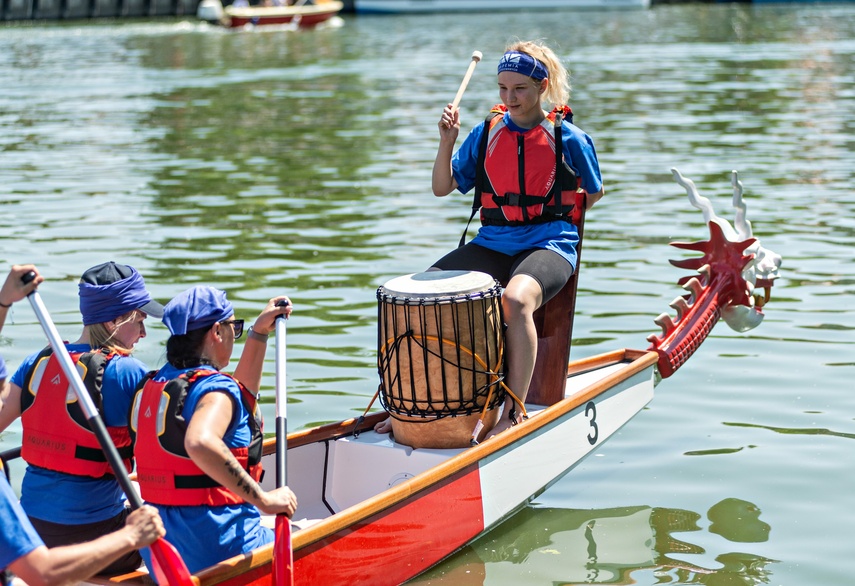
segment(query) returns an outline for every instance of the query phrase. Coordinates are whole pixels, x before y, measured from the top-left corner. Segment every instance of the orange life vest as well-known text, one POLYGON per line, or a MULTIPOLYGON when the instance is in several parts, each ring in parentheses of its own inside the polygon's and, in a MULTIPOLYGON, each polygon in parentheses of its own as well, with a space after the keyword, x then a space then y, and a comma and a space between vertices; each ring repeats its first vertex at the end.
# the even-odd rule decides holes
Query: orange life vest
POLYGON ((482 225, 520 225, 550 222, 558 220, 570 221, 580 180, 564 160, 562 142, 562 121, 566 116, 572 121, 572 112, 568 106, 554 109, 539 125, 522 133, 510 130, 504 122, 505 105, 498 105, 493 108, 485 121, 477 162, 473 211, 480 207, 482 225))
MULTIPOLYGON (((21 457, 30 464, 54 471, 72 475, 100 478, 112 475, 112 470, 66 376, 51 349, 47 348, 38 355, 32 368, 27 372, 21 394, 21 417, 23 432, 21 457)), ((83 353, 69 353, 96 407, 101 413, 103 404, 101 390, 104 372, 110 360, 123 354, 102 349, 83 353)), ((131 439, 127 426, 106 427, 129 473, 133 468, 131 439)))
MULTIPOLYGON (((153 382, 154 372, 150 373, 139 387, 132 406, 130 421, 131 434, 135 439, 134 452, 137 459, 137 476, 142 498, 151 503, 178 506, 206 505, 215 506, 245 503, 243 499, 208 476, 191 460, 184 447, 187 424, 182 413, 186 397, 192 385, 202 379, 216 374, 231 375, 208 370, 193 370, 181 374, 178 378, 161 382, 153 382)), ((263 438, 261 413, 255 396, 234 378, 241 391, 241 400, 250 415, 251 440, 249 446, 229 449, 240 464, 256 481, 260 481, 262 474, 261 458, 263 438)))

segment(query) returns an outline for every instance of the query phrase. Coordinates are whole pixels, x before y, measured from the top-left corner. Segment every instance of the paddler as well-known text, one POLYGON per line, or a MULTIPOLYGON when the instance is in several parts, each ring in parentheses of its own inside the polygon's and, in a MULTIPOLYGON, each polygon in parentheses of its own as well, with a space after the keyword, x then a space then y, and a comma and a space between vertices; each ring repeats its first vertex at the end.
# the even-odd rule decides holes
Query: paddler
MULTIPOLYGON (((4 586, 8 583, 20 584, 20 580, 13 580, 14 575, 28 584, 52 585, 73 583, 88 579, 117 560, 140 548, 145 547, 164 535, 163 525, 155 509, 147 505, 129 515, 123 528, 89 542, 63 547, 48 548, 38 534, 20 505, 6 478, 5 472, 0 461, 0 586, 4 586)), ((0 292, 0 330, 13 303, 22 300, 42 282, 43 278, 34 265, 13 265, 0 292), (22 277, 31 271, 36 277, 27 284, 23 284, 22 277)), ((0 355, 0 414, 4 411, 4 397, 8 395, 7 372, 5 363, 0 355)))
POLYGON ((234 309, 225 292, 208 286, 194 286, 175 297, 164 309, 163 321, 171 333, 166 346, 167 364, 150 376, 134 399, 130 426, 135 434, 135 455, 142 499, 158 507, 168 533, 191 573, 274 541, 274 532, 261 524, 261 512, 270 515, 281 513, 291 516, 297 507, 296 495, 287 487, 266 491, 259 486, 261 472, 262 428, 261 414, 257 399, 268 336, 274 330, 276 316, 289 315, 292 308, 275 305, 288 297, 280 296, 270 300, 250 327, 234 377, 222 371, 230 362, 235 340, 243 336, 244 320, 235 318, 234 309))
MULTIPOLYGON (((48 347, 28 356, 12 376, 5 408, 0 413, 0 432, 21 416, 22 434, 22 457, 28 464, 21 486, 21 504, 44 543, 50 548, 89 541, 122 528, 131 512, 124 495, 76 398, 68 399, 69 386, 58 360, 48 347)), ((133 469, 128 422, 128 413, 135 389, 148 371, 146 366, 131 355, 137 342, 146 335, 144 320, 150 315, 160 318, 164 307, 152 298, 141 275, 133 267, 109 261, 84 271, 78 283, 79 306, 84 328, 79 338, 66 346, 82 377, 129 472, 133 469)), ((143 559, 134 549, 103 570, 107 574, 123 573, 140 568, 143 559)))

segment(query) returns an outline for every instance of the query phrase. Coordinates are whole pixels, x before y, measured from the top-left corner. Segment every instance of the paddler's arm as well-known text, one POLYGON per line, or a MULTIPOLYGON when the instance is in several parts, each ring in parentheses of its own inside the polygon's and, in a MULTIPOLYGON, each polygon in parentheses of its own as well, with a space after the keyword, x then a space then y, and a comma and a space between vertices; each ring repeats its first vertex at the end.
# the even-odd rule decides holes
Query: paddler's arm
POLYGON ((10 424, 17 420, 21 415, 21 388, 13 383, 6 381, 0 385, 0 432, 6 430, 10 424))
POLYGON ((453 176, 451 162, 454 146, 460 130, 459 109, 453 108, 449 103, 444 110, 438 125, 440 134, 440 141, 432 173, 432 189, 435 196, 440 197, 446 196, 459 186, 453 176))
POLYGON ((156 508, 146 505, 130 514, 123 528, 89 542, 52 548, 40 546, 15 560, 9 565, 9 569, 29 586, 40 586, 77 583, 91 577, 122 556, 148 545, 166 534, 156 508))
POLYGON ((586 210, 590 210, 594 205, 596 203, 605 195, 604 188, 596 193, 592 194, 586 194, 586 210))
POLYGON ((185 437, 185 449, 195 464, 213 479, 266 514, 275 514, 284 513, 289 516, 293 515, 297 505, 296 495, 287 487, 265 492, 240 464, 222 440, 231 424, 234 405, 232 397, 225 392, 213 391, 203 395, 192 414, 185 437))
POLYGON ((233 375, 252 392, 257 393, 260 388, 261 379, 267 343, 267 337, 275 330, 275 319, 280 315, 290 316, 293 308, 291 303, 287 296, 278 296, 270 300, 251 326, 252 333, 247 332, 247 337, 237 366, 233 375), (278 302, 283 300, 288 302, 287 306, 275 306, 278 302))

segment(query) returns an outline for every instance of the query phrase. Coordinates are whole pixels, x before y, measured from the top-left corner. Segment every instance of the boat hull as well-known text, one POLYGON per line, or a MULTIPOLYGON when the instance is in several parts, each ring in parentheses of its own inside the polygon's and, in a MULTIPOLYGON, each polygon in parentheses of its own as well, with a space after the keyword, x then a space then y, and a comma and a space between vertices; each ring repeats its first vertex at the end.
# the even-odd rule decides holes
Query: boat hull
POLYGON ((336 0, 332 0, 311 5, 276 7, 240 7, 228 6, 224 8, 224 24, 231 28, 236 28, 248 26, 261 26, 294 24, 302 28, 311 28, 336 16, 343 8, 343 3, 336 0))
MULTIPOLYGON (((360 584, 376 586, 400 584, 430 568, 504 520, 577 465, 632 418, 653 398, 654 370, 658 355, 654 352, 622 350, 569 364, 566 398, 549 407, 529 405, 530 419, 472 448, 444 449, 414 449, 398 444, 387 435, 376 434, 371 428, 386 415, 378 412, 359 424, 360 433, 354 437, 355 419, 292 434, 288 444, 289 485, 300 498, 292 538, 296 584, 360 584)), ((271 584, 273 544, 231 559, 196 574, 201 586, 271 584)), ((143 573, 112 578, 109 583, 146 584, 148 579, 143 573)), ((272 470, 273 442, 265 442, 266 466, 272 470)), ((261 484, 270 489, 271 477, 261 484)))

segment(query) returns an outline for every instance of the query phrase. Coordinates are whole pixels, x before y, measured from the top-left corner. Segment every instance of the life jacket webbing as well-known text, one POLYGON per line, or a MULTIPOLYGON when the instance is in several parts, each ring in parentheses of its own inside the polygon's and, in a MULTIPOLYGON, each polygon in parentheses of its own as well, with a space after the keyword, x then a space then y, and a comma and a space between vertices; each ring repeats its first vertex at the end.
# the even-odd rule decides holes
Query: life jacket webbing
MULTIPOLYGON (((113 472, 96 436, 91 430, 82 408, 72 391, 67 378, 51 348, 47 347, 38 355, 25 377, 20 402, 23 432, 21 457, 30 464, 54 471, 72 475, 99 478, 112 476, 113 472)), ((96 408, 102 410, 103 400, 101 388, 106 367, 113 358, 125 354, 103 349, 69 353, 96 408)), ((133 452, 127 426, 109 426, 107 430, 128 472, 133 469, 133 452)))
MULTIPOLYGON (((565 117, 572 124, 572 110, 568 107, 554 109, 553 131, 555 144, 555 176, 548 194, 542 195, 533 195, 525 193, 525 157, 518 156, 519 193, 491 194, 491 199, 500 211, 503 206, 519 207, 523 216, 522 221, 510 221, 496 217, 486 217, 482 210, 482 225, 516 225, 549 222, 559 220, 573 222, 572 215, 574 210, 575 196, 563 197, 563 191, 576 191, 579 187, 580 181, 566 163, 563 156, 563 143, 562 122, 565 117), (534 217, 530 216, 528 206, 543 205, 540 215, 534 217), (572 181, 574 185, 568 185, 572 181)), ((484 126, 478 150, 476 169, 475 189, 471 213, 459 243, 459 247, 464 245, 469 226, 475 215, 482 206, 484 188, 489 182, 486 176, 486 157, 492 128, 498 116, 503 116, 506 110, 503 106, 499 105, 492 109, 483 122, 484 126)), ((523 147, 523 134, 517 137, 519 152, 523 147)))
MULTIPOLYGON (((244 500, 204 473, 190 458, 183 446, 186 424, 182 413, 185 399, 192 385, 202 379, 217 374, 230 375, 216 371, 197 370, 189 371, 170 381, 152 383, 153 371, 139 386, 132 406, 131 417, 131 433, 135 436, 138 461, 138 476, 142 497, 149 502, 166 505, 210 505, 243 504, 244 500), (157 416, 146 415, 145 410, 156 410, 157 416), (160 431, 156 417, 165 426, 160 431), (145 422, 139 418, 141 414, 145 417, 145 422)), ((249 414, 249 422, 252 438, 249 446, 229 449, 241 466, 259 483, 264 472, 260 464, 263 440, 262 425, 256 399, 240 382, 234 379, 241 391, 241 401, 249 414)))

